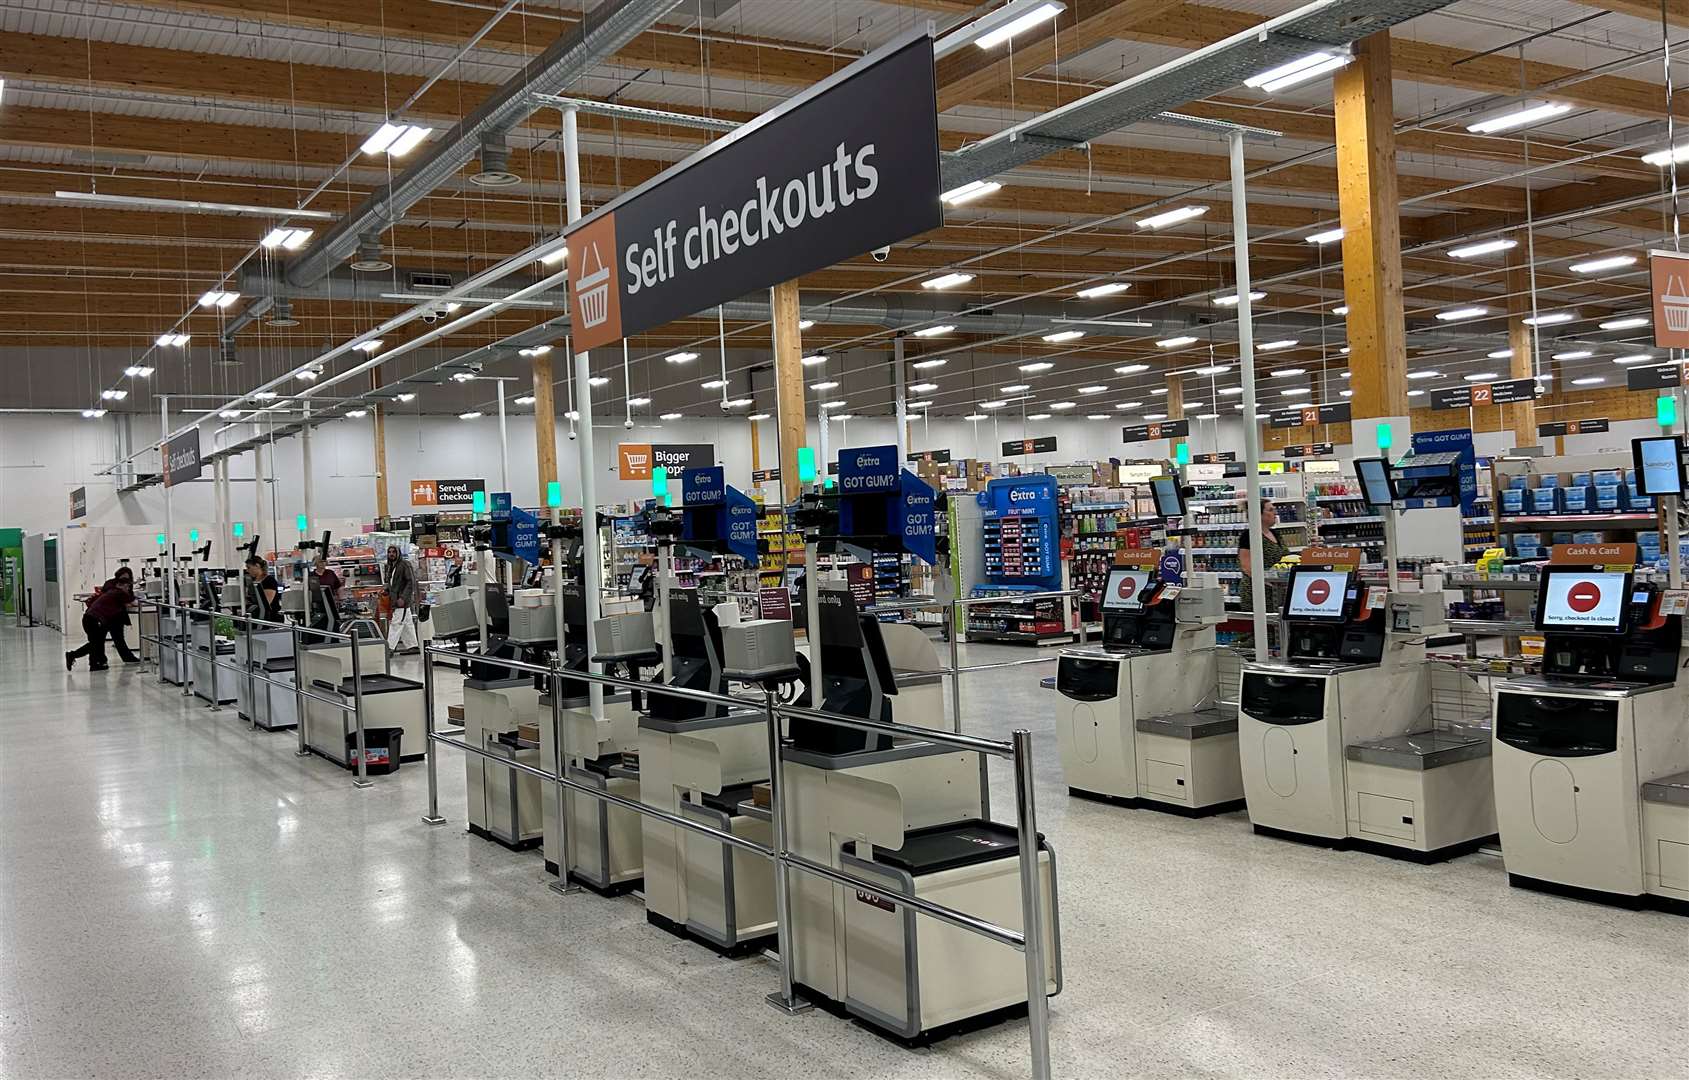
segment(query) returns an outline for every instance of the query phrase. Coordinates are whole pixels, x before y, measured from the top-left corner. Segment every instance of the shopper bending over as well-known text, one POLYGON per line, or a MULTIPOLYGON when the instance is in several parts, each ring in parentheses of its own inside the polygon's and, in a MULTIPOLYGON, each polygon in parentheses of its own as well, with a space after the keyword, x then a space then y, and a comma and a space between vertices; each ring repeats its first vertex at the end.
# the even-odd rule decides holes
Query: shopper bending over
MULTIPOLYGON (((1261 552, 1263 571, 1269 571, 1290 553, 1276 534, 1277 515, 1275 506, 1271 498, 1262 498, 1260 503, 1261 521, 1261 552)), ((1240 568, 1242 572, 1241 585, 1242 609, 1253 612, 1253 593, 1251 573, 1252 564, 1250 554, 1252 543, 1251 534, 1246 530, 1239 535, 1238 543, 1240 568)))
POLYGON ((126 623, 128 606, 133 602, 133 573, 124 567, 89 599, 81 622, 88 641, 76 650, 65 652, 66 669, 71 671, 77 658, 88 657, 92 671, 105 670, 109 667, 104 647, 105 638, 111 634, 115 646, 125 663, 138 663, 140 658, 130 651, 122 636, 122 627, 126 623))
POLYGON ((418 639, 416 630, 414 609, 417 598, 418 584, 414 568, 402 556, 397 545, 390 545, 383 569, 384 587, 391 609, 387 643, 390 651, 397 653, 413 653, 418 651, 418 639))

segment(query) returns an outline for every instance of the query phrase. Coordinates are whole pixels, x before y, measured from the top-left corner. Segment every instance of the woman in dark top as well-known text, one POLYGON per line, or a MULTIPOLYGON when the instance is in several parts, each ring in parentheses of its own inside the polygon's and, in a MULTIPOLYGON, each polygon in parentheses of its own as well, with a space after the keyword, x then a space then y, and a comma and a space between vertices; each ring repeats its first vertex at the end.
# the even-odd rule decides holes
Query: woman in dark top
POLYGON ((121 629, 126 618, 128 605, 133 601, 132 572, 123 568, 90 598, 81 622, 88 641, 76 650, 65 653, 67 671, 73 669, 75 660, 86 655, 90 661, 90 670, 97 671, 109 668, 103 643, 108 634, 112 635, 120 655, 126 663, 137 663, 140 659, 132 653, 122 638, 121 629))
MULTIPOLYGON (((1277 514, 1275 505, 1270 498, 1262 498, 1261 503, 1262 540, 1261 549, 1263 571, 1269 571, 1289 554, 1288 550, 1276 535, 1277 514)), ((1250 552, 1252 545, 1250 533, 1246 530, 1238 538, 1239 565, 1242 572, 1241 587, 1242 609, 1253 612, 1253 596, 1250 552)))
POLYGON ((273 622, 282 622, 279 600, 280 584, 269 570, 264 558, 253 556, 246 560, 245 567, 249 579, 252 601, 248 606, 258 619, 273 622))

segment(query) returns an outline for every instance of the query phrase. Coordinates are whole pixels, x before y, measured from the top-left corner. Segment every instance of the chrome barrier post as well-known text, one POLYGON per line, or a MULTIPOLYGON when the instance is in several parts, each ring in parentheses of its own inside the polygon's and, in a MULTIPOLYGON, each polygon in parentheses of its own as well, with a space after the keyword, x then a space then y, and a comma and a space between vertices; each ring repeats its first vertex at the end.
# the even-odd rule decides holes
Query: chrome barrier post
MULTIPOLYGON (((256 731, 257 697, 256 693, 257 685, 254 669, 253 637, 252 630, 253 620, 249 617, 244 621, 246 648, 246 677, 248 688, 248 723, 251 730, 256 731)), ((268 689, 266 685, 266 706, 268 703, 268 689)))
POLYGON ((354 787, 366 788, 372 785, 367 776, 367 752, 363 710, 363 697, 361 684, 360 641, 360 630, 355 622, 350 629, 351 645, 351 678, 353 686, 353 697, 356 738, 355 742, 358 758, 354 787))
POLYGON ((432 645, 425 645, 422 650, 424 693, 425 748, 425 765, 428 787, 428 812, 422 819, 424 823, 433 826, 443 825, 446 820, 440 815, 438 807, 437 765, 435 750, 435 731, 434 676, 431 654, 432 645))
MULTIPOLYGON (((787 865, 788 855, 782 770, 780 722, 774 690, 771 686, 764 686, 770 773, 770 797, 776 914, 777 949, 779 954, 781 986, 779 991, 769 994, 764 1000, 789 1016, 809 1011, 814 1005, 796 994, 794 986, 795 959, 790 913, 791 906, 787 865)), ((812 624, 818 626, 817 612, 811 611, 812 624)))
POLYGON ((193 685, 193 669, 191 651, 195 646, 193 630, 192 609, 183 607, 184 638, 181 643, 182 647, 179 654, 181 663, 182 687, 182 696, 191 696, 193 685))
POLYGON ((308 756, 310 752, 307 747, 306 726, 306 706, 303 679, 305 674, 302 659, 302 636, 298 627, 293 625, 290 629, 293 649, 295 690, 297 748, 295 756, 308 756))
MULTIPOLYGON (((547 675, 551 704, 552 739, 554 752, 552 764, 559 779, 555 787, 556 813, 558 828, 558 871, 556 880, 549 883, 548 888, 561 895, 567 895, 580 891, 581 886, 570 879, 570 834, 567 817, 567 789, 563 781, 566 775, 567 759, 563 744, 562 707, 562 678, 555 670, 547 675)), ((603 853, 607 869, 609 856, 607 851, 603 853)))
POLYGON ((961 711, 959 641, 964 613, 960 598, 952 602, 949 648, 951 672, 950 689, 953 730, 956 734, 961 732, 961 711))
POLYGON ((1034 783, 1030 733, 1023 728, 1012 732, 1013 755, 1016 789, 1020 881, 1024 916, 1023 934, 1027 984, 1029 1033, 1031 1043, 1032 1073, 1034 1080, 1050 1080, 1048 1001, 1041 884, 1034 798, 1034 783))

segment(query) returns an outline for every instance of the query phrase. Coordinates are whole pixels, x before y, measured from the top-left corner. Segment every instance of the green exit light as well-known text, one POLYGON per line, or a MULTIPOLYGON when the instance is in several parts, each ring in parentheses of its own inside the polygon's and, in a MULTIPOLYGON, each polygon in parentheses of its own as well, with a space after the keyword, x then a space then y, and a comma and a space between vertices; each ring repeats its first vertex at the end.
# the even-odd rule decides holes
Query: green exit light
POLYGON ((665 505, 673 505, 668 500, 669 489, 668 480, 668 471, 666 467, 660 466, 653 468, 651 476, 652 493, 654 497, 665 499, 665 505))
POLYGON ((200 536, 199 530, 193 528, 190 532, 190 542, 196 544, 199 542, 200 536))
POLYGON ((487 502, 485 490, 479 490, 472 493, 472 511, 476 514, 482 514, 486 512, 487 508, 487 502))
POLYGON ((1175 460, 1180 466, 1190 464, 1190 452, 1188 443, 1181 442, 1175 445, 1175 460))
POLYGON ((296 520, 297 529, 302 533, 307 531, 309 526, 307 515, 299 514, 296 520))
POLYGON ((557 508, 562 506, 562 494, 560 482, 556 481, 550 481, 547 486, 546 499, 546 505, 551 508, 557 508))
POLYGON ((1678 412, 1675 394, 1662 394, 1657 400, 1656 407, 1657 421, 1661 427, 1668 428, 1676 425, 1678 412))
POLYGON ((167 538, 165 534, 158 534, 156 537, 156 542, 161 548, 167 544, 167 538))
POLYGON ((1389 450, 1393 444, 1393 432, 1390 424, 1378 424, 1375 430, 1376 442, 1379 450, 1389 450))
POLYGON ((810 447, 798 447, 797 452, 797 461, 798 479, 801 484, 810 484, 815 482, 817 474, 815 451, 810 447))
POLYGON ((232 534, 237 539, 244 537, 244 523, 240 522, 234 522, 232 526, 232 534))

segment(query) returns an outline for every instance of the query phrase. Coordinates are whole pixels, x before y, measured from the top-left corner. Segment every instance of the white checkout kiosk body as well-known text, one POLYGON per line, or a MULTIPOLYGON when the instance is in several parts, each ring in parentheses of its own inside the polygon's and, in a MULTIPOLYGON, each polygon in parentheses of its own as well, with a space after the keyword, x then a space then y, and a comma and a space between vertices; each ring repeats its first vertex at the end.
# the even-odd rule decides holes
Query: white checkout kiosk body
POLYGON ((1197 712, 1216 688, 1215 626, 1224 618, 1223 593, 1211 583, 1182 587, 1159 583, 1151 570, 1117 568, 1110 571, 1102 597, 1103 645, 1065 650, 1059 659, 1055 685, 1058 693, 1057 739, 1064 778, 1071 794, 1208 814, 1237 807, 1242 799, 1235 720, 1197 712))
POLYGON ((1683 895, 1687 836, 1670 829, 1672 808, 1682 809, 1674 777, 1689 767, 1689 682, 1682 677, 1683 616, 1660 613, 1664 593, 1653 584, 1636 584, 1628 571, 1552 564, 1543 568, 1535 618, 1545 637, 1542 676, 1501 683, 1494 690, 1494 785, 1503 856, 1511 884, 1640 907, 1651 893, 1664 898, 1683 895))
MULTIPOLYGON (((533 676, 510 674, 490 663, 471 663, 471 676, 463 682, 464 742, 500 758, 537 768, 549 768, 537 738, 522 731, 551 725, 550 710, 540 711, 540 695, 533 676)), ((549 791, 536 776, 472 752, 465 755, 467 817, 469 833, 515 850, 529 849, 542 843, 542 795, 549 791)))
MULTIPOLYGON (((979 755, 923 741, 904 741, 813 720, 793 719, 783 749, 788 847, 803 857, 1019 929, 1018 838, 1013 828, 984 819, 979 755)), ((1025 960, 1016 952, 872 894, 799 872, 789 875, 795 979, 805 997, 825 1001, 899 1038, 922 1040, 983 1023, 1026 1007, 1025 960)), ((877 618, 858 614, 848 590, 821 589, 817 619, 824 656, 821 711, 915 726, 942 724, 942 710, 896 713, 897 688, 877 618)), ((1040 840, 1050 995, 1061 986, 1060 936, 1054 853, 1040 840)))

